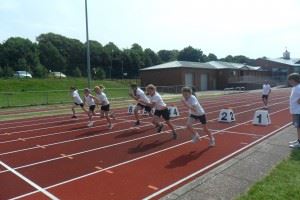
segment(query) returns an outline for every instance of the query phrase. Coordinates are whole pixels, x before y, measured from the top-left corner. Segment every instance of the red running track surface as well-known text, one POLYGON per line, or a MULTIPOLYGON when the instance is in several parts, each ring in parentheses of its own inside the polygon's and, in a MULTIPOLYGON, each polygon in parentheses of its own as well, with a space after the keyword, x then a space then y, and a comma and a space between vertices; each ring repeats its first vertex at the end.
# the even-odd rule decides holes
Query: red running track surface
MULTIPOLYGON (((180 103, 176 103, 179 109, 181 116, 172 120, 177 127, 179 137, 176 141, 171 138, 171 134, 167 127, 158 135, 153 128, 149 117, 144 117, 142 125, 136 129, 132 127, 134 120, 133 116, 127 114, 125 109, 118 109, 114 111, 118 114, 113 130, 108 130, 104 119, 95 118, 96 122, 94 128, 86 128, 87 117, 82 115, 76 120, 71 120, 67 115, 4 122, 0 124, 0 160, 55 196, 60 199, 142 199, 156 193, 152 198, 156 199, 209 170, 258 142, 273 134, 290 123, 290 117, 288 109, 288 89, 273 91, 269 104, 272 124, 268 126, 255 126, 251 124, 254 112, 262 106, 260 93, 246 93, 242 94, 209 98, 201 102, 207 113, 207 117, 209 121, 208 126, 215 135, 217 146, 212 148, 208 148, 208 140, 206 136, 202 136, 202 140, 195 144, 190 142, 191 136, 184 128, 187 112, 180 103), (236 115, 237 121, 233 123, 220 123, 216 120, 221 108, 231 107, 236 115), (187 177, 196 172, 195 176, 187 177)), ((0 199, 48 199, 43 192, 37 190, 0 165, 0 182, 7 183, 0 187, 0 199)), ((194 126, 201 130, 199 125, 194 126)))

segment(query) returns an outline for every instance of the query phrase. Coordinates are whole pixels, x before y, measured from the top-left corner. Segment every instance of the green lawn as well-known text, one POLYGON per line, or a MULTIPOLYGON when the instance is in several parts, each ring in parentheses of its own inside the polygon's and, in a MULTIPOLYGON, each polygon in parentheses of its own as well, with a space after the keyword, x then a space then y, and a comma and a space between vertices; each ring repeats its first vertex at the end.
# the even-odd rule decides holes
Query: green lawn
MULTIPOLYGON (((71 85, 81 89, 81 94, 83 88, 87 87, 87 80, 83 78, 68 78, 66 79, 0 79, 0 107, 28 106, 31 105, 41 105, 48 104, 63 103, 71 101, 69 89, 71 85)), ((128 88, 131 83, 136 82, 136 80, 105 80, 99 81, 93 80, 91 84, 93 86, 101 84, 107 88, 106 92, 110 98, 127 97, 128 95, 128 88)))
POLYGON ((283 161, 277 166, 272 171, 269 175, 262 180, 255 184, 248 192, 248 193, 237 199, 240 200, 300 200, 300 150, 294 150, 291 155, 288 159, 283 161))

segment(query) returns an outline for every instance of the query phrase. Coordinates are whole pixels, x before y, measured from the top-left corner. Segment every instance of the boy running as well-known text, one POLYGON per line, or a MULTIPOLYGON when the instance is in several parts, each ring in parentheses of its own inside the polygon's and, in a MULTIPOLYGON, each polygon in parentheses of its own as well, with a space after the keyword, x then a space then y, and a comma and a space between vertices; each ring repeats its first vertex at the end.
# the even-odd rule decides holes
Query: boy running
POLYGON ((210 146, 215 146, 215 139, 211 133, 208 129, 206 124, 207 124, 205 112, 203 108, 200 104, 196 97, 191 93, 193 93, 192 89, 188 87, 184 87, 183 89, 182 87, 182 95, 183 97, 182 102, 189 110, 189 115, 186 126, 188 130, 192 133, 193 133, 192 142, 197 142, 200 138, 199 133, 193 129, 193 123, 197 121, 200 121, 203 127, 203 129, 204 133, 208 135, 210 139, 209 147, 210 146))
POLYGON ((293 73, 288 76, 288 81, 291 86, 293 86, 290 97, 290 113, 292 114, 293 120, 293 124, 297 130, 298 138, 297 140, 289 142, 289 147, 294 148, 300 148, 300 75, 297 73, 293 73))
POLYGON ((268 98, 271 92, 271 87, 269 83, 267 82, 269 81, 265 81, 264 85, 263 83, 262 92, 262 98, 265 108, 267 108, 268 102, 268 98))
POLYGON ((150 108, 155 108, 155 110, 152 123, 156 126, 157 130, 157 132, 161 132, 163 128, 163 123, 160 122, 160 117, 162 116, 168 126, 172 131, 173 137, 173 139, 177 139, 177 135, 173 125, 170 121, 170 113, 167 107, 159 93, 156 91, 156 87, 153 85, 151 84, 146 87, 146 88, 147 93, 149 94, 150 102, 151 103, 147 103, 143 102, 147 106, 152 107, 150 108))
POLYGON ((75 107, 79 106, 83 109, 81 110, 84 110, 84 105, 82 100, 79 94, 77 89, 74 87, 70 87, 72 99, 73 99, 73 103, 74 103, 71 108, 72 110, 72 114, 73 112, 72 118, 77 118, 76 114, 75 113, 75 107))
POLYGON ((139 88, 136 84, 131 84, 132 93, 129 93, 129 94, 132 98, 138 102, 136 106, 135 105, 134 113, 136 120, 136 121, 134 125, 136 126, 140 125, 140 122, 139 111, 145 109, 145 111, 149 113, 150 116, 152 116, 151 112, 152 110, 153 109, 145 104, 150 103, 150 101, 148 97, 146 95, 143 90, 139 88))
POLYGON ((92 120, 93 115, 97 115, 95 113, 95 109, 96 105, 94 99, 94 98, 91 94, 89 89, 87 88, 85 88, 84 91, 84 97, 83 104, 88 106, 90 110, 86 111, 88 115, 89 119, 88 125, 86 126, 91 127, 92 127, 94 123, 92 120))
POLYGON ((101 105, 101 116, 104 116, 106 119, 108 123, 108 128, 111 129, 112 129, 112 125, 111 120, 109 115, 110 109, 110 104, 105 93, 103 92, 104 88, 104 86, 100 85, 101 86, 96 86, 94 89, 95 93, 96 93, 95 97, 97 101, 97 104, 101 105))

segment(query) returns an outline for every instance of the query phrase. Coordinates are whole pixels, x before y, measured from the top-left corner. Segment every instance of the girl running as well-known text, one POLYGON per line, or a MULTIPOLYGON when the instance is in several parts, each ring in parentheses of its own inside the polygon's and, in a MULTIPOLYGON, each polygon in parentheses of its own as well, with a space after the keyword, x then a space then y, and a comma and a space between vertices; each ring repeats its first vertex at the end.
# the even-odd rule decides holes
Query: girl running
POLYGON ((137 84, 131 84, 132 93, 129 93, 129 94, 132 98, 138 102, 136 106, 135 105, 134 113, 136 120, 135 124, 133 125, 137 126, 140 125, 140 121, 139 112, 140 110, 144 110, 149 113, 150 116, 152 116, 152 112, 151 114, 152 109, 151 107, 146 105, 148 103, 150 103, 150 101, 148 97, 146 95, 143 90, 138 87, 137 84))
POLYGON ((94 89, 95 93, 96 93, 95 97, 97 100, 97 104, 101 105, 101 116, 104 116, 106 119, 108 123, 108 128, 111 129, 112 129, 112 123, 109 115, 110 113, 110 104, 105 93, 102 91, 105 89, 104 86, 100 85, 101 86, 96 86, 94 89))
POLYGON ((84 105, 82 100, 79 94, 77 89, 76 88, 72 86, 73 87, 70 87, 72 99, 73 99, 73 103, 74 103, 71 108, 72 110, 72 114, 73 112, 72 118, 77 118, 76 114, 75 113, 75 109, 78 105, 79 106, 83 109, 81 110, 84 110, 84 105))
POLYGON ((157 132, 161 132, 163 128, 163 123, 160 122, 160 117, 162 116, 168 126, 172 131, 173 137, 173 139, 177 139, 177 135, 173 125, 170 121, 170 113, 167 107, 159 93, 156 91, 156 87, 153 85, 151 84, 146 87, 146 88, 147 93, 149 94, 150 102, 151 103, 147 103, 143 102, 146 106, 150 106, 150 107, 155 109, 155 110, 152 123, 156 126, 157 130, 157 132))
POLYGON ((183 89, 182 87, 182 95, 183 97, 182 102, 189 110, 189 115, 186 126, 188 130, 192 133, 193 133, 192 142, 197 142, 200 138, 199 133, 193 129, 193 123, 197 121, 200 121, 203 127, 203 129, 204 133, 208 135, 210 139, 209 147, 210 146, 215 146, 215 139, 208 129, 206 124, 207 124, 205 112, 203 108, 200 104, 196 97, 192 94, 192 89, 188 87, 184 87, 183 89))
POLYGON ((89 108, 88 112, 86 109, 86 113, 87 112, 89 118, 88 127, 92 127, 94 123, 92 120, 93 115, 97 115, 95 113, 95 108, 96 106, 95 101, 93 96, 91 95, 90 90, 89 88, 85 88, 84 91, 84 97, 83 104, 88 106, 89 108))

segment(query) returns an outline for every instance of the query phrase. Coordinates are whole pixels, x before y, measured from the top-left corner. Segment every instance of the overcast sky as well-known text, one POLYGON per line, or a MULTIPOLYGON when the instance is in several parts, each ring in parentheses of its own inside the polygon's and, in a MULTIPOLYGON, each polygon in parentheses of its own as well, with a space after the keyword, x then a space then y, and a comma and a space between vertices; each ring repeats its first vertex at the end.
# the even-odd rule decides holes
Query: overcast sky
MULTIPOLYGON (((265 56, 274 58, 281 56, 286 46, 291 53, 291 57, 300 58, 300 0, 88 0, 90 31, 90 39, 99 41, 102 45, 112 41, 121 48, 128 48, 134 43, 139 43, 144 48, 150 48, 156 51, 163 49, 181 49, 189 45, 202 50, 205 54, 214 53, 220 58, 229 55, 245 55, 252 58, 265 56)), ((37 36, 42 33, 52 32, 85 41, 85 35, 84 0, 0 0, 0 39, 1 43, 11 36, 19 36, 28 38, 34 41, 37 36)))

